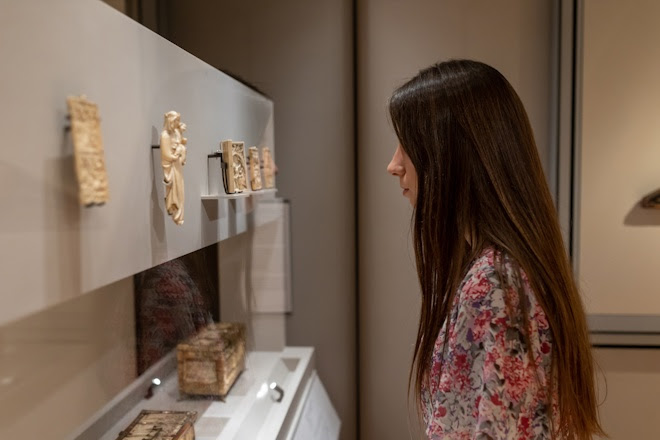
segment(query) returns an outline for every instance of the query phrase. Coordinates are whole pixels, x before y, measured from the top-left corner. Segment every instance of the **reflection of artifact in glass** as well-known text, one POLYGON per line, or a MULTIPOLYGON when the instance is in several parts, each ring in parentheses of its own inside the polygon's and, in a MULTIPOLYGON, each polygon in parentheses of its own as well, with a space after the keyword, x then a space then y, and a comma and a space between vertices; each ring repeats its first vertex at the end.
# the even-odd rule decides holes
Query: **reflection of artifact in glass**
POLYGON ((221 142, 222 148, 222 157, 224 164, 223 171, 223 175, 226 193, 230 194, 243 192, 247 190, 247 175, 245 161, 244 142, 234 142, 231 140, 226 140, 221 142))
POLYGON ((245 325, 241 323, 228 323, 222 322, 211 324, 202 330, 195 336, 177 346, 177 364, 179 389, 182 394, 225 396, 239 375, 245 367, 246 342, 245 337, 245 325))
POLYGON ((67 97, 67 103, 70 117, 75 160, 75 166, 79 189, 79 200, 81 205, 87 206, 104 204, 109 198, 107 173, 105 165, 104 152, 100 128, 100 119, 97 105, 88 101, 84 95, 79 97, 67 97))
POLYGON ((182 412, 176 411, 157 411, 143 410, 126 429, 120 432, 116 440, 195 440, 195 435, 193 426, 198 412, 192 411, 182 412))
POLYGON ((168 214, 172 216, 173 221, 178 225, 183 224, 184 218, 184 181, 182 168, 186 160, 186 149, 187 139, 182 135, 186 129, 186 125, 180 122, 180 114, 174 111, 169 111, 164 116, 164 127, 160 138, 161 163, 164 174, 164 182, 166 191, 165 198, 165 203, 168 214))
POLYGON ((262 189, 261 168, 260 164, 258 148, 255 146, 248 148, 249 160, 250 171, 251 189, 254 191, 262 189))
POLYGON ((218 281, 217 249, 214 245, 162 264, 135 275, 134 280, 138 373, 142 373, 172 350, 181 342, 189 338, 212 322, 214 317, 218 319, 217 311, 218 281))
POLYGON ((274 168, 274 164, 269 147, 263 147, 262 151, 263 171, 265 188, 269 189, 275 187, 274 180, 275 171, 274 168))

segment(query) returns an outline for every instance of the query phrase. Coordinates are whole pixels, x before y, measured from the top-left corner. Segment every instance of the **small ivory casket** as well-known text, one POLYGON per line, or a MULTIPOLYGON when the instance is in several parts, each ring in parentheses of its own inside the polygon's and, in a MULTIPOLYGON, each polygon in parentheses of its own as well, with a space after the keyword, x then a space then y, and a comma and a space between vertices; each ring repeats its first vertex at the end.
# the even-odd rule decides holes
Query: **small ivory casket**
POLYGON ((182 394, 225 396, 239 375, 245 367, 246 344, 245 339, 245 325, 241 323, 212 323, 193 337, 177 346, 178 376, 179 389, 182 394))
POLYGON ((143 410, 127 428, 126 430, 120 432, 116 440, 194 440, 195 436, 193 424, 196 418, 197 413, 193 411, 188 412, 168 411, 157 411, 143 410))

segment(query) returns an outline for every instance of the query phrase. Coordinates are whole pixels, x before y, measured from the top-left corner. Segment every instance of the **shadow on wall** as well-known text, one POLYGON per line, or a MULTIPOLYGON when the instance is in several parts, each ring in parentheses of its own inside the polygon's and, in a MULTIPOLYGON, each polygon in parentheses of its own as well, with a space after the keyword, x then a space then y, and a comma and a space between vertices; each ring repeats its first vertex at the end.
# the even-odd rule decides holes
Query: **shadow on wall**
MULTIPOLYGON (((648 208, 643 208, 641 202, 637 202, 627 214, 624 220, 624 224, 627 226, 660 226, 660 209, 648 208)), ((657 189, 654 193, 658 193, 657 189)))

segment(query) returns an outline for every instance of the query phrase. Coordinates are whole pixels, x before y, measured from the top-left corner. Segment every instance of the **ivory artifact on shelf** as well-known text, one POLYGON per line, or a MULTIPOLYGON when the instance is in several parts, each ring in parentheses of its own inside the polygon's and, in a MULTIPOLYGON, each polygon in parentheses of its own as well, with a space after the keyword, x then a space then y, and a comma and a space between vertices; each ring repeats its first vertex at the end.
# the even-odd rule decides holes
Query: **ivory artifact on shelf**
POLYGON ((160 140, 161 164, 163 169, 164 177, 163 181, 165 185, 165 203, 168 214, 172 216, 173 221, 178 225, 184 224, 184 181, 182 168, 185 164, 186 158, 186 149, 187 139, 182 135, 186 129, 186 125, 180 121, 180 114, 175 111, 170 111, 164 114, 164 126, 160 140))
POLYGON ((177 366, 179 390, 182 394, 195 395, 206 395, 225 396, 239 375, 245 368, 246 345, 245 324, 239 323, 220 322, 210 324, 194 336, 177 346, 177 366))
POLYGON ((271 153, 269 147, 262 147, 262 156, 264 180, 265 188, 267 189, 274 188, 274 174, 275 176, 274 164, 271 153))
POLYGON ((194 424, 197 414, 195 411, 161 411, 143 410, 133 421, 127 428, 119 433, 117 440, 191 440, 195 440, 194 424))
POLYGON ((224 164, 223 172, 225 173, 225 190, 227 194, 241 193, 247 190, 247 174, 245 162, 245 151, 243 142, 235 142, 231 140, 226 140, 221 142, 222 150, 222 157, 224 164))
POLYGON ((249 159, 250 171, 251 189, 254 191, 261 190, 262 186, 261 169, 260 164, 258 148, 255 146, 249 148, 249 159))
POLYGON ((72 138, 74 149, 75 167, 79 190, 79 201, 82 206, 101 205, 108 201, 109 197, 107 173, 105 163, 104 152, 100 127, 100 119, 97 105, 88 101, 84 95, 79 97, 70 96, 66 99, 70 117, 72 138))

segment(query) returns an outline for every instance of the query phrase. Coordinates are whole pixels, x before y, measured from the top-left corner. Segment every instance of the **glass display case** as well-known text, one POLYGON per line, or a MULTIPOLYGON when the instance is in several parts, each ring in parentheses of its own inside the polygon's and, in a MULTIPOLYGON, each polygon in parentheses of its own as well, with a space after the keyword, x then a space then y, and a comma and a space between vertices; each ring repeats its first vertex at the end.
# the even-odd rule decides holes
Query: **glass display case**
MULTIPOLYGON (((286 346, 283 316, 290 310, 288 204, 277 196, 276 187, 249 185, 242 197, 230 197, 223 188, 210 188, 223 180, 227 160, 217 160, 224 139, 240 140, 254 155, 266 150, 270 159, 277 161, 273 121, 274 105, 270 99, 199 60, 101 2, 85 0, 12 2, 3 12, 0 34, 2 62, 2 126, 8 146, 2 163, 5 210, 0 245, 3 249, 3 293, 0 297, 0 438, 117 439, 143 409, 194 412, 196 439, 253 438, 303 438, 308 429, 300 420, 327 420, 326 438, 337 438, 339 422, 314 371, 314 348, 286 346), (216 320, 241 322, 246 328, 245 369, 224 397, 188 396, 179 391, 176 364, 176 345, 216 320), (96 166, 102 158, 107 195, 102 204, 79 204, 81 174, 96 166), (94 136, 79 131, 67 106, 67 97, 83 95, 96 105, 94 136), (102 137, 103 147, 89 161, 80 153, 102 137), (162 121, 175 112, 179 115, 177 128, 162 121), (176 166, 174 178, 166 173, 176 166)), ((245 156, 245 178, 261 176, 264 160, 245 156)))

